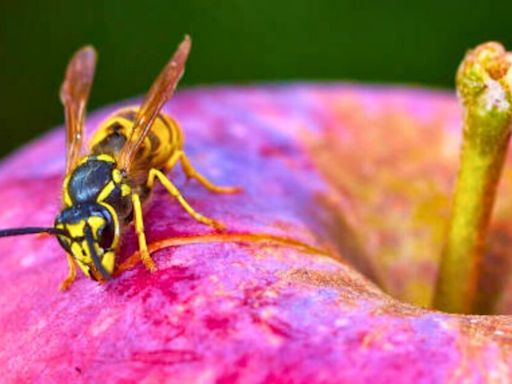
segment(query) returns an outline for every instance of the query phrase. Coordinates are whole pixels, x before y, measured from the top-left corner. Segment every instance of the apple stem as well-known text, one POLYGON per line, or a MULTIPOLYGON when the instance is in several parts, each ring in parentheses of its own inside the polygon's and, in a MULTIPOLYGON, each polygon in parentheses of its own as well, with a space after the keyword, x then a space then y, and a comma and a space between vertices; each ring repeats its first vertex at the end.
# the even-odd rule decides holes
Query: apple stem
POLYGON ((436 309, 457 313, 472 313, 479 310, 475 307, 481 262, 485 248, 485 243, 498 183, 506 156, 512 125, 512 56, 499 43, 490 42, 481 45, 467 53, 458 70, 456 80, 458 94, 464 108, 463 127, 463 139, 461 153, 461 162, 455 189, 451 216, 445 244, 442 255, 433 305, 436 309))

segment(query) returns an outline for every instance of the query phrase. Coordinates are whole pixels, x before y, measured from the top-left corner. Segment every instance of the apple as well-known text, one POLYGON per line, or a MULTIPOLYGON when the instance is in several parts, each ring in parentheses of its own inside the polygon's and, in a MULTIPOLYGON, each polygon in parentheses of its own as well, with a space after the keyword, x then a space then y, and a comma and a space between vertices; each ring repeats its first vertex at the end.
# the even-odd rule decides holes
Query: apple
MULTIPOLYGON (((123 270, 115 279, 101 285, 82 276, 64 293, 57 289, 67 270, 65 255, 54 238, 45 236, 0 239, 0 363, 3 382, 272 383, 387 383, 506 382, 512 375, 512 321, 510 317, 448 314, 424 308, 431 301, 459 158, 461 110, 452 92, 409 88, 336 84, 292 84, 263 86, 199 88, 179 92, 165 109, 180 121, 186 134, 186 149, 195 166, 216 183, 244 187, 241 194, 221 195, 210 193, 175 169, 170 175, 193 206, 199 211, 224 222, 228 230, 219 233, 193 220, 158 186, 145 208, 146 232, 158 270, 150 274, 134 256, 137 241, 131 228, 124 237, 117 266, 123 270)), ((51 226, 61 204, 61 187, 64 174, 64 132, 61 127, 5 158, 0 168, 0 227, 51 226)), ((502 261, 511 243, 512 178, 506 165, 490 230, 488 258, 502 261)), ((500 288, 496 311, 505 314, 512 310, 511 290, 506 280, 509 264, 503 263, 492 279, 481 281, 482 292, 500 288)), ((87 120, 88 136, 112 110, 124 106, 124 102, 92 113, 87 120)))

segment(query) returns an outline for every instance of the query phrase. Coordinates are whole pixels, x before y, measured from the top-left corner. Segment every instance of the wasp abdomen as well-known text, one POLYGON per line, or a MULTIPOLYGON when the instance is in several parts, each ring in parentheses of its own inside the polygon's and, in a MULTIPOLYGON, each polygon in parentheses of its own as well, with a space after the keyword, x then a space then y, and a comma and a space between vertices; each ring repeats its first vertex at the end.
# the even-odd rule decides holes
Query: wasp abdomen
POLYGON ((114 156, 118 154, 126 142, 127 138, 123 132, 122 127, 116 122, 111 128, 109 133, 100 141, 91 148, 91 152, 94 154, 108 154, 114 156))
MULTIPOLYGON (((174 152, 182 149, 183 145, 183 135, 181 129, 175 121, 170 117, 160 112, 154 120, 150 130, 144 140, 138 151, 134 162, 141 166, 136 166, 133 168, 145 168, 143 169, 155 168, 159 169, 163 167, 174 152)), ((116 158, 127 139, 131 134, 137 110, 137 107, 129 107, 118 111, 112 115, 101 125, 92 138, 90 143, 91 153, 98 154, 108 154, 116 158)))

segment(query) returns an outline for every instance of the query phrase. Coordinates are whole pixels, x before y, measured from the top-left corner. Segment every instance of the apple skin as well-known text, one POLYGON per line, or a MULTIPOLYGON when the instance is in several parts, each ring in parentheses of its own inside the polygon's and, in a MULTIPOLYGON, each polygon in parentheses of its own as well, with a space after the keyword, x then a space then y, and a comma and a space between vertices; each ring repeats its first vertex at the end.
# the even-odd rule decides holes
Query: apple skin
MULTIPOLYGON (((193 181, 186 181, 178 168, 170 175, 196 210, 227 223, 227 231, 219 234, 193 220, 158 186, 145 208, 146 234, 153 247, 178 238, 187 244, 163 247, 152 254, 159 271, 150 274, 140 262, 103 286, 80 275, 67 293, 56 290, 68 270, 64 255, 54 238, 38 236, 0 240, 0 364, 3 382, 230 383, 385 383, 506 382, 512 375, 512 322, 510 316, 462 316, 431 311, 405 302, 426 303, 430 297, 439 250, 458 158, 460 111, 454 96, 442 91, 345 85, 294 84, 278 86, 201 88, 179 92, 166 109, 178 119, 186 132, 186 149, 197 168, 218 184, 243 186, 244 192, 234 195, 213 195, 193 181), (374 281, 400 300, 388 296, 374 281)), ((0 227, 51 225, 59 209, 64 165, 64 130, 58 129, 11 155, 0 167, 0 227)), ((491 232, 491 253, 509 241, 506 214, 510 208, 505 194, 496 207, 497 220, 491 232), (492 232, 502 234, 494 244, 492 232)), ((118 262, 124 266, 137 247, 131 227, 124 234, 118 262)), ((87 122, 88 135, 113 110, 127 102, 92 113, 87 122)), ((510 308, 506 293, 497 307, 504 313, 510 308)), ((505 176, 502 187, 506 193, 512 188, 505 176)))

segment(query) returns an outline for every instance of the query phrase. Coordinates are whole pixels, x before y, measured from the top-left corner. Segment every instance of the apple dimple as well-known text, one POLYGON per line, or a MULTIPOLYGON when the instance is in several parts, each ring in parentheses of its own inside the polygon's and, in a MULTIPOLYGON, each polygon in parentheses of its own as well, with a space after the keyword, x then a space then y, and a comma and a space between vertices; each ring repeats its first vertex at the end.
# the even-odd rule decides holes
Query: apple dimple
MULTIPOLYGON (((131 228, 124 234, 119 263, 129 267, 116 278, 102 286, 81 276, 66 294, 56 290, 66 271, 65 257, 54 238, 1 239, 0 276, 2 287, 0 295, 0 361, 6 381, 217 382, 414 382, 482 381, 509 376, 512 320, 507 316, 461 316, 426 310, 406 302, 425 304, 430 300, 458 158, 460 111, 454 96, 448 93, 413 89, 300 84, 283 86, 202 88, 179 93, 166 109, 179 120, 186 134, 186 148, 194 164, 214 182, 243 186, 245 192, 234 195, 211 194, 192 181, 187 182, 178 169, 170 175, 196 210, 227 223, 228 231, 218 234, 187 216, 158 186, 145 211, 145 225, 159 270, 149 274, 142 265, 129 263, 137 243, 131 228)), ((63 130, 58 130, 31 144, 4 161, 0 170, 0 216, 2 227, 50 224, 58 210, 64 159, 63 130)), ((505 174, 497 203, 495 223, 491 229, 489 256, 502 260, 508 249, 511 180, 505 174)), ((91 115, 87 122, 88 135, 113 108, 107 108, 91 115)), ((491 282, 481 282, 484 289, 506 284, 506 264, 491 282)), ((498 308, 504 314, 512 309, 507 288, 498 308)))

